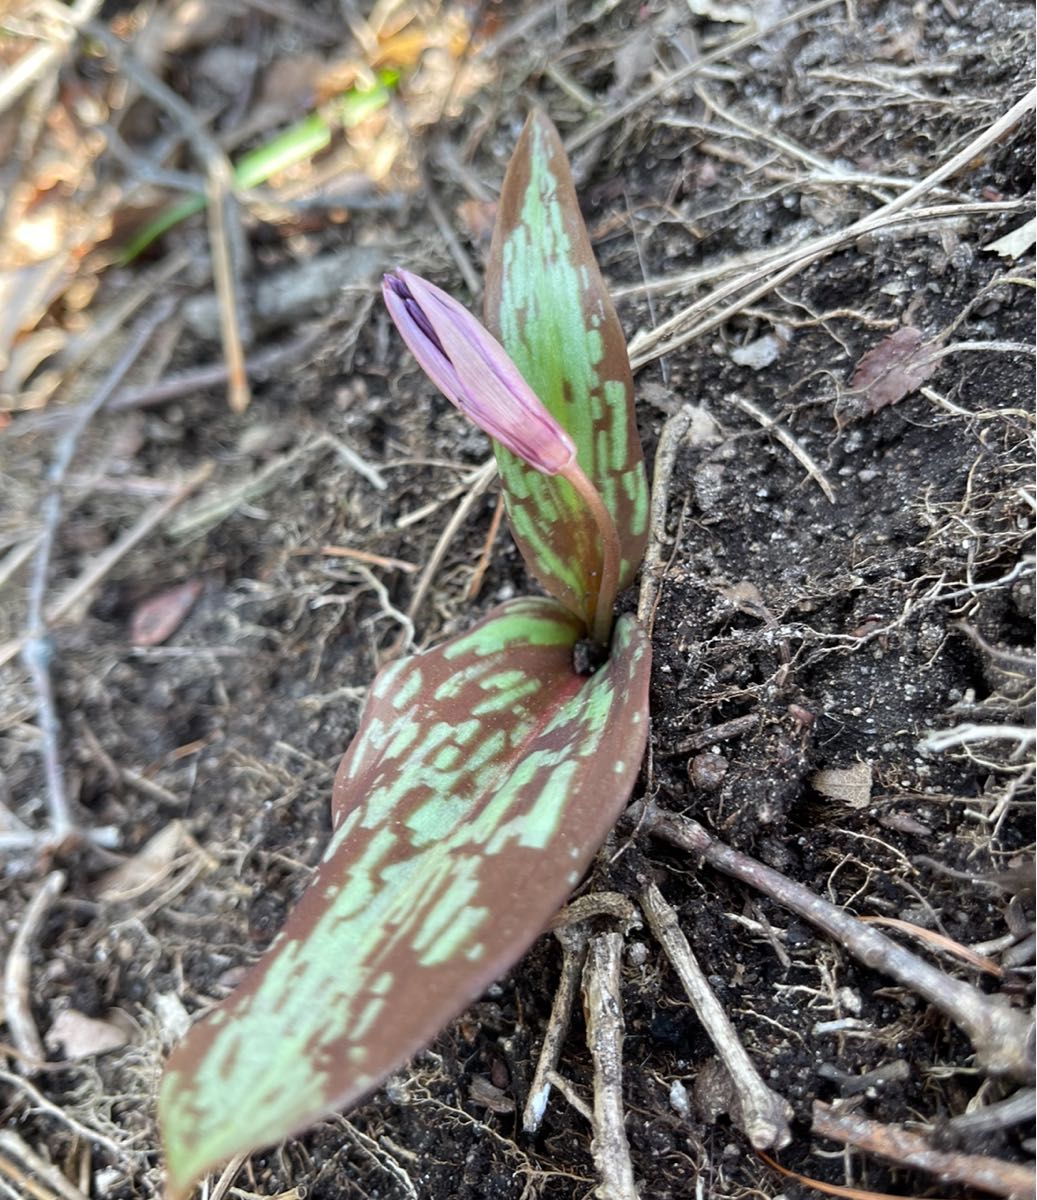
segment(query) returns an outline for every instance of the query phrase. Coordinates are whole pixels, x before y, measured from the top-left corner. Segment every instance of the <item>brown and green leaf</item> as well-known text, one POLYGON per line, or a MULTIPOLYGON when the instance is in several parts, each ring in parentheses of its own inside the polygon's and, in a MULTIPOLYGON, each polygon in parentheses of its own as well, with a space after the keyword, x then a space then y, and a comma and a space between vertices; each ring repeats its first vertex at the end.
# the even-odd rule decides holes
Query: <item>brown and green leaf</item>
POLYGON ((646 741, 650 645, 644 632, 630 616, 616 623, 610 660, 592 677, 574 673, 572 649, 584 631, 579 618, 552 599, 523 599, 499 607, 465 635, 433 651, 393 664, 376 678, 356 737, 340 766, 333 791, 333 835, 316 875, 285 927, 236 992, 199 1022, 169 1060, 159 1100, 172 1200, 181 1200, 199 1175, 229 1156, 280 1140, 329 1112, 355 1102, 413 1054, 524 952, 576 884, 630 795, 646 741))
MULTIPOLYGON (((601 494, 619 530, 623 562, 619 587, 629 585, 642 559, 647 533, 648 496, 644 464, 634 416, 632 378, 622 329, 596 263, 578 203, 566 154, 554 125, 540 112, 531 114, 508 167, 501 195, 486 280, 486 320, 534 391, 576 442, 580 465, 601 494)), ((511 528, 529 569, 551 594, 587 619, 595 607, 601 568, 601 549, 595 523, 566 480, 542 475, 500 446, 495 446, 511 528)))

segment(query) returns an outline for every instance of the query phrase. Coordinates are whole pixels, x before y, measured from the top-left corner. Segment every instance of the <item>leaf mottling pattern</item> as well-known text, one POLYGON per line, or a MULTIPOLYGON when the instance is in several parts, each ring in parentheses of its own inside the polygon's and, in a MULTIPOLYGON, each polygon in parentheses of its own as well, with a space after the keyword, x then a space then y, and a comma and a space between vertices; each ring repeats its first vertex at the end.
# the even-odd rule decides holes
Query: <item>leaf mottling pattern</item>
MULTIPOLYGON (((630 583, 643 555, 647 532, 647 484, 633 410, 633 385, 622 330, 594 258, 580 212, 566 156, 555 128, 543 114, 535 112, 527 123, 504 180, 487 277, 486 318, 530 386, 576 442, 579 465, 598 489, 616 523, 622 543, 621 587, 630 583)), ((602 549, 594 523, 569 483, 560 477, 541 474, 495 443, 510 526, 530 570, 553 595, 586 619, 597 601, 602 549)))
POLYGON ((580 619, 554 600, 516 600, 496 610, 457 642, 391 666, 376 679, 356 737, 339 768, 333 798, 334 833, 315 877, 278 938, 235 993, 199 1022, 172 1056, 161 1087, 160 1107, 173 1199, 185 1196, 192 1179, 230 1155, 279 1140, 328 1112, 354 1102, 418 1049, 513 962, 540 932, 579 878, 630 794, 644 749, 650 650, 645 634, 631 617, 617 622, 609 662, 590 678, 572 672, 572 648, 584 631, 580 619))

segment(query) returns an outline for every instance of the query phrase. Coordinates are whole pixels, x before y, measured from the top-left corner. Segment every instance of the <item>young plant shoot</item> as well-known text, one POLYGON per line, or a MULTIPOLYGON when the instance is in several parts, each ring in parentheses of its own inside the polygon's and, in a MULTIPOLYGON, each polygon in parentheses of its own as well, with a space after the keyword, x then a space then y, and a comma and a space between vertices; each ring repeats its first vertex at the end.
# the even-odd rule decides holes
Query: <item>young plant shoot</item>
POLYGON ((234 993, 202 1017, 170 1058, 158 1096, 171 1200, 184 1200, 195 1180, 228 1157, 274 1143, 368 1094, 517 961, 578 883, 633 789, 647 737, 650 644, 633 616, 612 617, 615 596, 635 574, 644 547, 647 490, 632 410, 632 389, 623 336, 593 259, 558 135, 545 116, 531 116, 506 176, 491 257, 488 315, 504 346, 446 293, 405 270, 385 277, 384 300, 404 339, 429 377, 464 414, 494 439, 512 529, 527 561, 551 596, 513 600, 495 609, 465 633, 434 650, 399 661, 379 672, 333 786, 331 839, 315 877, 277 938, 234 993), (574 670, 573 648, 591 635, 609 654, 592 676, 574 670))

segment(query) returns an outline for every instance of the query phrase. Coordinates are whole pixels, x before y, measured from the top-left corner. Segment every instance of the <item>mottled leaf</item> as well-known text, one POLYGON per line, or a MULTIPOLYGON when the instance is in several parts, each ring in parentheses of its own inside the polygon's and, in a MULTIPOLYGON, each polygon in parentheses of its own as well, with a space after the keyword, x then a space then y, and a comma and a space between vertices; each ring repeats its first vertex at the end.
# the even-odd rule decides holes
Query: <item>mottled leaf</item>
POLYGON ((334 832, 317 874, 276 940, 236 992, 198 1023, 170 1060, 159 1097, 172 1198, 183 1197, 198 1174, 231 1155, 280 1140, 330 1111, 352 1104, 411 1056, 520 956, 577 883, 627 799, 640 764, 647 732, 648 638, 630 616, 616 623, 610 660, 592 676, 577 675, 572 668, 573 647, 584 631, 579 618, 551 599, 510 601, 452 643, 388 667, 376 678, 355 739, 338 769, 333 796, 334 832))
MULTIPOLYGON (((647 483, 633 409, 633 385, 623 332, 597 266, 580 211, 566 156, 555 127, 543 113, 535 112, 527 122, 508 169, 502 189, 486 281, 486 320, 534 391, 576 442, 580 466, 601 494, 619 530, 622 549, 621 587, 630 583, 643 555, 647 531, 647 483)), ((603 556, 598 528, 567 480, 540 475, 502 447, 495 446, 511 528, 529 568, 551 594, 587 619, 594 613, 603 556)))

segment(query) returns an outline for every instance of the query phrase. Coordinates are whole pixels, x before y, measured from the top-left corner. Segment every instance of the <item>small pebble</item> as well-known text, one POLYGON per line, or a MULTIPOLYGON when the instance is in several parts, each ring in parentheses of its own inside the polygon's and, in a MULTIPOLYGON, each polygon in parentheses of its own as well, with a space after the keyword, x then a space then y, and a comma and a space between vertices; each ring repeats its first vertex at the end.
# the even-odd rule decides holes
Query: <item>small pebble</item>
POLYGON ((629 964, 633 966, 642 966, 648 961, 649 953, 647 946, 643 943, 639 942, 635 942, 628 945, 626 952, 626 957, 629 964))
POLYGON ((675 1080, 671 1086, 669 1094, 669 1101, 672 1108, 680 1117, 687 1119, 690 1115, 690 1100, 686 1087, 679 1080, 675 1080))
POLYGON ((692 786, 701 791, 710 792, 717 790, 721 785, 726 775, 728 768, 728 760, 721 755, 708 751, 699 754, 690 760, 688 767, 688 776, 692 786))

